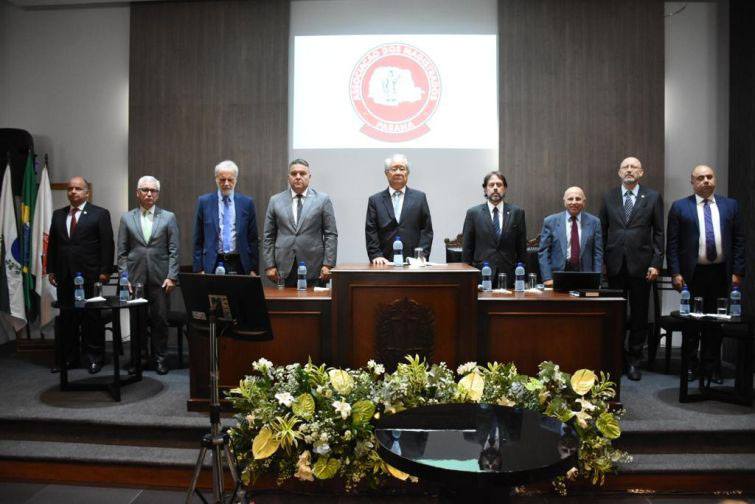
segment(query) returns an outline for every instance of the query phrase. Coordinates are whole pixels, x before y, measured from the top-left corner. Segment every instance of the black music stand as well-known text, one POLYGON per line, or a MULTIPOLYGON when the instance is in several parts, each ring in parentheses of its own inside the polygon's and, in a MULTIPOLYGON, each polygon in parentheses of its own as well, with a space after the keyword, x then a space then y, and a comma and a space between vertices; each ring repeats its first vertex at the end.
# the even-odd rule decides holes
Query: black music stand
POLYGON ((209 408, 211 431, 203 436, 201 447, 190 486, 187 492, 186 503, 190 504, 193 492, 206 504, 206 500, 196 487, 206 453, 211 451, 213 480, 213 504, 224 503, 222 453, 226 458, 236 487, 228 502, 234 502, 242 486, 230 448, 229 435, 220 428, 219 366, 218 351, 220 337, 228 337, 249 341, 265 341, 273 338, 260 277, 233 275, 210 275, 190 273, 179 273, 179 279, 190 327, 196 331, 209 332, 210 357, 210 404, 209 408))

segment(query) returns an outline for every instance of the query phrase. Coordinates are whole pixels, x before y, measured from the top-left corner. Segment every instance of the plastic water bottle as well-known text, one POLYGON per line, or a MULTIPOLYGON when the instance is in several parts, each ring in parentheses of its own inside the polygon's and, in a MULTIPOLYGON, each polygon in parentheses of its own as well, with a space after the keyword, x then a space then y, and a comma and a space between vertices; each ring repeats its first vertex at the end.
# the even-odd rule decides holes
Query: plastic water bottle
POLYGON ((218 275, 224 275, 226 274, 226 270, 222 261, 220 261, 217 266, 215 270, 215 274, 218 275))
POLYGON ((741 292, 738 286, 734 286, 730 294, 729 313, 732 317, 741 317, 741 292))
POLYGON ((525 288, 525 269, 523 263, 519 262, 515 269, 515 291, 520 292, 524 292, 525 288))
POLYGON ((85 294, 83 286, 84 284, 84 280, 81 272, 76 272, 74 279, 74 284, 75 288, 74 293, 74 307, 83 307, 85 304, 85 294))
POLYGON ((487 261, 485 261, 482 268, 481 272, 482 278, 482 291, 492 291, 492 271, 487 261))
POLYGON ((300 261, 297 271, 297 290, 304 291, 307 289, 307 269, 304 261, 300 261))
POLYGON ((403 244, 399 236, 397 236, 393 244, 393 262, 394 266, 399 266, 399 267, 403 266, 404 262, 403 257, 403 244))
POLYGON ((128 274, 125 270, 121 275, 119 282, 119 300, 122 302, 126 302, 129 300, 128 279, 128 274))
POLYGON ((690 301, 691 295, 686 284, 684 284, 681 291, 681 295, 679 312, 683 315, 688 315, 690 312, 690 301))

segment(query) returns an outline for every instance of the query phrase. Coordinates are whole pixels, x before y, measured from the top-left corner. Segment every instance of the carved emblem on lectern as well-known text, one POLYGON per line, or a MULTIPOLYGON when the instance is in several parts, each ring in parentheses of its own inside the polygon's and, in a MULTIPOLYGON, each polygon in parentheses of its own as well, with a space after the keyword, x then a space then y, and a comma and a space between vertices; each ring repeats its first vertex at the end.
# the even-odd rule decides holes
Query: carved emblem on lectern
POLYGON ((396 365, 408 354, 417 354, 431 360, 434 349, 435 316, 433 312, 429 307, 421 305, 413 300, 405 297, 388 304, 378 304, 376 310, 376 340, 377 358, 389 369, 395 369, 396 365))

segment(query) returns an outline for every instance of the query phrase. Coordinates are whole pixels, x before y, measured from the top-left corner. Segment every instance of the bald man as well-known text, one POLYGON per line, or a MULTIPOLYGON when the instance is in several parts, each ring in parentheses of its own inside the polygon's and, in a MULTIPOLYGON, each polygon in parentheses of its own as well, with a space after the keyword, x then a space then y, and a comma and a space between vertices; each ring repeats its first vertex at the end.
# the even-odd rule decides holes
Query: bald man
POLYGON ((552 271, 569 271, 602 272, 603 254, 602 231, 599 218, 584 211, 586 204, 586 197, 581 187, 568 187, 563 196, 564 211, 549 215, 544 221, 541 233, 538 255, 541 274, 544 285, 553 286, 552 271))
POLYGON ((631 325, 629 329, 629 336, 625 349, 625 365, 627 377, 634 381, 642 379, 639 367, 648 333, 648 313, 651 283, 656 279, 663 266, 664 234, 664 209, 662 197, 659 193, 638 183, 645 173, 641 163, 636 157, 628 157, 621 162, 618 170, 621 186, 610 190, 604 195, 600 215, 605 246, 604 259, 610 288, 623 290, 629 304, 631 325))
MULTIPOLYGON (((668 216, 668 227, 667 256, 668 268, 674 287, 679 291, 685 283, 693 296, 704 297, 704 312, 713 314, 716 310, 717 298, 728 297, 731 287, 740 285, 745 272, 745 236, 737 201, 715 193, 716 183, 715 171, 710 166, 698 165, 691 171, 691 183, 694 194, 673 203, 668 216)), ((721 382, 718 366, 720 342, 720 332, 714 331, 705 337, 709 339, 703 359, 702 371, 707 374, 712 372, 714 381, 721 382)), ((697 354, 698 334, 688 334, 688 357, 691 363, 688 379, 695 380, 699 368, 699 360, 697 354)))
MULTIPOLYGON (((88 203, 89 185, 83 177, 77 176, 70 179, 67 189, 68 205, 53 212, 49 234, 47 265, 50 283, 57 288, 57 298, 62 306, 72 305, 74 300, 74 278, 78 272, 83 275, 86 298, 92 297, 94 282, 107 282, 113 269, 114 253, 113 231, 108 210, 88 203)), ((104 332, 97 310, 87 310, 82 321, 82 341, 87 360, 85 364, 90 374, 99 373, 104 361, 104 332)), ((75 331, 75 321, 70 310, 62 310, 60 315, 64 341, 64 357, 70 368, 79 363, 79 353, 75 331)))

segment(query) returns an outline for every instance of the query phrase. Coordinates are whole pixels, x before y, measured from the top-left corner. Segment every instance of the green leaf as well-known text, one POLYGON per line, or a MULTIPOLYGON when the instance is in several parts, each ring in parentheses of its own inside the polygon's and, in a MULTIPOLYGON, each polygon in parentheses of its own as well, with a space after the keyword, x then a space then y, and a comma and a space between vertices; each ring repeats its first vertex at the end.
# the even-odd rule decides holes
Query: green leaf
POLYGON ((323 480, 333 478, 340 467, 340 463, 338 459, 326 457, 319 457, 313 467, 313 473, 316 478, 323 480))
POLYGON ((307 419, 311 418, 314 414, 315 410, 315 402, 313 397, 308 393, 303 393, 297 397, 291 405, 292 411, 296 416, 307 419))
POLYGON ((597 378, 595 374, 591 370, 585 369, 580 369, 573 374, 571 378, 571 387, 580 396, 584 395, 591 390, 597 378))
POLYGON ((543 385, 541 381, 535 378, 531 377, 528 382, 524 385, 526 390, 531 391, 535 391, 539 390, 543 388, 543 385))
POLYGON ((369 422, 374 414, 376 409, 375 405, 370 400, 361 400, 353 404, 351 412, 352 418, 352 423, 355 425, 363 424, 369 422))
POLYGON ((274 454, 279 449, 279 442, 275 437, 270 429, 265 425, 260 431, 254 439, 252 447, 252 452, 255 459, 262 459, 267 458, 274 454))
POLYGON ((597 419, 595 423, 599 431, 608 439, 616 439, 620 437, 621 431, 618 419, 612 414, 608 412, 603 412, 597 419))

